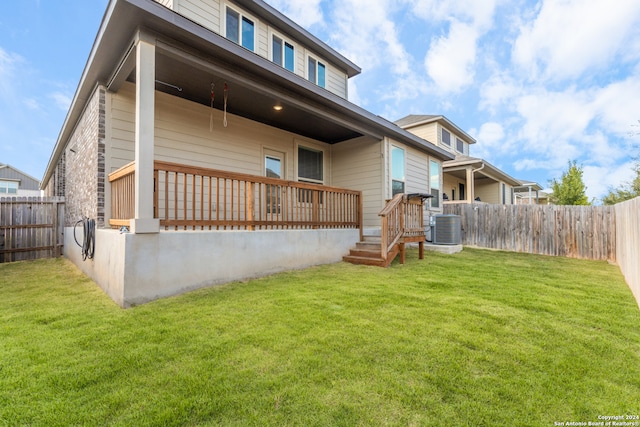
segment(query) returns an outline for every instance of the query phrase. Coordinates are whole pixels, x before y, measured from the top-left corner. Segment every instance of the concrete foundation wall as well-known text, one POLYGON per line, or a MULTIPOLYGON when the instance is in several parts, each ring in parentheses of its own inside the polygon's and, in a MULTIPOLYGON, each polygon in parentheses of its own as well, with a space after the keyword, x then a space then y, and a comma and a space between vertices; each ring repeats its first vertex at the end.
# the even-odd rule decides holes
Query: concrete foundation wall
MULTIPOLYGON (((207 286, 258 277, 278 272, 341 261, 359 238, 359 230, 281 230, 247 231, 169 231, 156 234, 121 234, 115 230, 96 230, 96 247, 94 260, 82 261, 80 248, 74 243, 72 227, 65 234, 65 255, 90 277, 120 306, 127 307, 207 286)), ((83 231, 78 227, 77 233, 79 242, 83 231)))

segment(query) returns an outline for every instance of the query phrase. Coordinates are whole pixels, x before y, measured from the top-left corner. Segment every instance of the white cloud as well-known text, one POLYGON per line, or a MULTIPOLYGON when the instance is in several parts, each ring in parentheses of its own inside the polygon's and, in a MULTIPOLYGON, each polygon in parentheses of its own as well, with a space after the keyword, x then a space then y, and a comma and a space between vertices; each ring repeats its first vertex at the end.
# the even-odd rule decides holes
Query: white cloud
POLYGON ((628 49, 625 41, 632 32, 638 32, 637 27, 640 23, 640 3, 636 0, 618 0, 614 4, 600 0, 545 0, 535 21, 524 24, 514 46, 513 53, 514 62, 533 78, 541 77, 556 81, 580 76, 589 68, 602 69, 614 57, 628 49))
POLYGON ((23 58, 19 55, 7 51, 0 47, 0 98, 7 100, 12 92, 15 85, 14 79, 16 78, 16 70, 20 64, 24 62, 23 58))
POLYGON ((472 83, 474 78, 474 67, 476 55, 476 49, 477 31, 470 25, 455 21, 451 23, 448 36, 439 38, 433 42, 425 59, 425 66, 428 74, 433 80, 440 91, 445 92, 459 92, 472 83))
POLYGON ((272 5, 273 7, 298 24, 307 29, 308 29, 315 25, 323 25, 323 14, 320 6, 321 0, 268 0, 268 3, 272 5))
POLYGON ((69 95, 59 92, 54 92, 48 95, 53 100, 55 105, 61 110, 66 112, 69 108, 70 104, 71 106, 72 99, 69 95))

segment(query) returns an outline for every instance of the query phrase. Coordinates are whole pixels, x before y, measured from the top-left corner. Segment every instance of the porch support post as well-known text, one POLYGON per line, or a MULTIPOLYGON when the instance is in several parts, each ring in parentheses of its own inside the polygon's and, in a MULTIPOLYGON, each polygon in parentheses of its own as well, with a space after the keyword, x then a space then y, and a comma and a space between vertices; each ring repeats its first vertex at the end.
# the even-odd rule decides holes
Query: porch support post
POLYGON ((471 203, 475 200, 475 195, 474 176, 472 167, 467 167, 466 170, 466 174, 467 188, 468 186, 466 197, 466 201, 467 203, 471 203))
POLYGON ((143 37, 145 34, 139 33, 136 49, 136 94, 135 119, 135 218, 131 220, 131 232, 136 233, 159 233, 159 219, 154 218, 154 208, 153 204, 154 192, 154 134, 155 112, 155 42, 143 37))

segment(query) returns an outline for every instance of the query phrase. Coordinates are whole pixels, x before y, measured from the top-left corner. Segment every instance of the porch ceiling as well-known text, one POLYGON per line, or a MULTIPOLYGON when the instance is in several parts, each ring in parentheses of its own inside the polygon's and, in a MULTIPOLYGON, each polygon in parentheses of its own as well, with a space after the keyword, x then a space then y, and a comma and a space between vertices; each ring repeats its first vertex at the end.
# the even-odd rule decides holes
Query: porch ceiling
MULTIPOLYGON (((313 111, 314 107, 307 101, 303 104, 295 96, 267 81, 263 81, 258 78, 244 75, 237 70, 233 71, 226 69, 223 62, 212 63, 187 55, 181 58, 177 57, 171 52, 158 48, 156 59, 156 90, 210 107, 210 99, 211 82, 215 84, 215 92, 214 109, 223 110, 224 83, 229 86, 227 109, 228 113, 238 115, 265 124, 328 143, 341 142, 364 134, 339 123, 313 111), (279 111, 274 110, 274 105, 280 105, 283 109, 279 111)), ((135 69, 128 75, 127 80, 135 83, 135 69)))

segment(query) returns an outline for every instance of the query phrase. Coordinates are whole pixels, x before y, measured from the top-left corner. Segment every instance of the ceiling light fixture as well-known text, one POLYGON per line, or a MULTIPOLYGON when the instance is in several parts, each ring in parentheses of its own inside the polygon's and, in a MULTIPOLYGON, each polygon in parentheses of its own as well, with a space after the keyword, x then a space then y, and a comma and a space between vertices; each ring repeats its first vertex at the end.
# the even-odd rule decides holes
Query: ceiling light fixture
POLYGON ((279 105, 274 105, 273 108, 275 111, 280 111, 284 108, 282 106, 278 104, 279 105))

